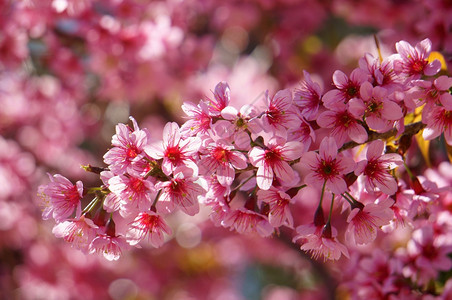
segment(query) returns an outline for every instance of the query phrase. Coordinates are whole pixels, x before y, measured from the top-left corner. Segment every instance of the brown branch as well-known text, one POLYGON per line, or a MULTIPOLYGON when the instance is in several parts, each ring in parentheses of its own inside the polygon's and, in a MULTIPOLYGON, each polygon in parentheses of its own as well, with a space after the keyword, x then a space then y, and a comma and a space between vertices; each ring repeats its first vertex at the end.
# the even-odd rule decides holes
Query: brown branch
MULTIPOLYGON (((398 132, 397 128, 395 128, 383 133, 378 133, 374 131, 372 131, 368 134, 368 138, 366 142, 364 143, 363 144, 379 139, 388 139, 388 138, 396 136, 398 132)), ((417 122, 405 126, 405 129, 402 135, 405 136, 412 136, 418 133, 418 132, 426 127, 426 124, 425 124, 421 122, 417 122)), ((353 148, 362 144, 351 141, 346 143, 339 149, 339 152, 344 150, 353 148)))

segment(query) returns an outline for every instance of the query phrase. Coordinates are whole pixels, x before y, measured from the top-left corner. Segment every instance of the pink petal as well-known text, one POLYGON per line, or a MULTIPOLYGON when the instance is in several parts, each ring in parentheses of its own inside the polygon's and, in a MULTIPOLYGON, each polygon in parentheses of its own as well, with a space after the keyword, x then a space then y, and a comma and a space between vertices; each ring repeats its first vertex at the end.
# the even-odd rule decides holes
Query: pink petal
POLYGON ((256 167, 261 167, 264 165, 264 161, 265 151, 262 149, 258 147, 254 147, 249 153, 249 159, 252 165, 256 167))
POLYGON ((447 110, 452 110, 452 95, 447 92, 443 94, 442 94, 439 99, 441 103, 446 109, 447 110))
POLYGON ((321 160, 319 154, 318 154, 313 151, 305 153, 304 153, 300 160, 300 164, 306 165, 307 166, 311 169, 316 169, 321 160))
POLYGON ((362 118, 366 109, 366 107, 364 103, 361 99, 356 98, 352 98, 348 103, 348 111, 356 118, 362 118))
POLYGON ((316 121, 319 126, 323 128, 331 128, 335 126, 336 122, 336 112, 332 111, 325 111, 319 115, 316 121))
POLYGON ((271 104, 276 107, 281 111, 286 111, 291 107, 292 103, 292 94, 290 90, 288 89, 283 89, 285 90, 281 90, 276 93, 271 101, 271 104))
POLYGON ((423 130, 423 134, 422 135, 425 140, 431 140, 437 137, 441 134, 441 131, 436 128, 428 127, 427 127, 423 130))
POLYGON ((360 90, 360 94, 362 99, 366 101, 370 99, 372 96, 373 88, 371 83, 369 82, 365 82, 361 85, 360 90))
POLYGON ((389 174, 388 175, 387 180, 375 180, 374 183, 380 190, 382 192, 388 195, 392 195, 396 193, 398 188, 396 180, 389 174))
POLYGON ((434 61, 426 66, 424 70, 424 74, 428 76, 433 76, 438 73, 441 69, 441 63, 439 60, 435 59, 434 61))
POLYGON ((229 120, 235 120, 237 117, 238 113, 237 109, 231 106, 227 106, 221 111, 221 115, 224 119, 229 120))
POLYGON ((372 160, 377 159, 381 156, 382 156, 384 150, 385 144, 382 140, 376 140, 372 142, 368 145, 366 156, 368 161, 372 160))
POLYGON ((300 142, 294 141, 290 141, 292 142, 287 142, 283 147, 281 153, 283 157, 287 160, 294 160, 300 158, 304 151, 304 147, 300 142))
POLYGON ((339 165, 341 169, 341 172, 345 174, 350 172, 354 171, 354 170, 356 166, 356 162, 350 157, 349 157, 341 155, 335 160, 337 160, 339 165))
POLYGON ((339 195, 343 193, 347 190, 347 186, 345 181, 343 178, 339 177, 334 177, 328 180, 327 179, 326 187, 328 188, 334 193, 339 195))
POLYGON ((444 75, 439 77, 434 81, 434 85, 438 90, 442 91, 446 91, 450 89, 451 86, 452 88, 452 77, 449 77, 444 75))
POLYGON ((170 147, 175 146, 179 143, 180 137, 179 126, 174 122, 170 122, 165 125, 163 132, 163 143, 164 147, 170 147))
POLYGON ((337 107, 342 108, 340 107, 345 107, 345 105, 341 99, 343 98, 341 91, 334 89, 335 90, 331 90, 324 94, 322 98, 325 107, 329 109, 334 109, 337 107))
POLYGON ((248 165, 246 161, 246 157, 243 153, 239 153, 231 152, 229 156, 230 163, 237 169, 243 169, 247 167, 248 165))
POLYGON ((228 166, 220 167, 217 170, 217 178, 219 183, 223 186, 229 186, 233 183, 235 175, 235 171, 234 170, 231 166, 227 165, 228 166))
POLYGON ((296 177, 294 173, 294 170, 290 167, 288 163, 284 161, 280 161, 280 162, 275 163, 273 167, 273 170, 276 176, 279 180, 283 182, 290 183, 296 179, 296 177))
POLYGON ((370 128, 379 132, 385 131, 388 127, 388 120, 380 118, 380 117, 373 114, 371 115, 366 117, 366 122, 367 124, 370 128))
POLYGON ((347 131, 348 135, 351 139, 357 143, 361 144, 367 141, 368 137, 368 136, 367 132, 363 126, 357 123, 352 123, 348 129, 347 131))
POLYGON ((401 108, 399 105, 392 101, 384 101, 383 103, 383 107, 381 111, 383 117, 389 120, 397 120, 402 118, 403 117, 403 113, 401 108))
POLYGON ((348 79, 347 75, 343 72, 339 70, 336 70, 333 74, 333 81, 336 87, 337 87, 340 89, 344 87, 348 84, 348 79))
POLYGON ((337 155, 337 150, 338 150, 335 139, 331 137, 327 137, 322 140, 322 141, 320 145, 319 150, 320 157, 324 158, 326 160, 330 160, 334 159, 337 155))
POLYGON ((263 190, 268 190, 272 186, 273 178, 273 169, 269 167, 264 166, 260 167, 259 166, 256 176, 256 181, 259 188, 263 190))

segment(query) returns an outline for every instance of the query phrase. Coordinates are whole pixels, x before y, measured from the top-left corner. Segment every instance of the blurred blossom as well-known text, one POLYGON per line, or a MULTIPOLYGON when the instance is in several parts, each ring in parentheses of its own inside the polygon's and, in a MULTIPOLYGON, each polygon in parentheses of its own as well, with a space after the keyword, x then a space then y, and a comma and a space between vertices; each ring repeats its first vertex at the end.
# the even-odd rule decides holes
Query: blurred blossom
POLYGON ((443 137, 450 145, 450 89, 452 5, 450 1, 252 0, 246 1, 26 0, 0 2, 0 209, 0 299, 219 299, 223 300, 260 299, 323 299, 334 296, 355 299, 419 299, 449 299, 452 289, 450 276, 452 177, 443 137), (351 256, 325 265, 309 259, 291 241, 294 228, 316 227, 316 232, 303 233, 301 247, 317 255, 351 256), (427 167, 416 147, 417 131, 404 134, 412 118, 424 127, 423 136, 428 139, 432 163, 427 167), (354 141, 360 143, 389 130, 398 130, 398 139, 369 145, 367 151, 339 149, 354 141), (368 243, 365 247, 343 242, 349 219, 356 243, 368 243), (324 165, 336 156, 337 164, 348 162, 340 171, 324 165), (38 185, 49 205, 44 211, 39 207, 38 185), (338 143, 330 147, 321 146, 321 160, 315 154, 323 140, 338 143), (311 170, 300 153, 307 152, 317 170, 311 170), (312 172, 322 173, 323 179, 310 186, 312 172), (205 164, 209 159, 226 167, 218 169, 205 164), (279 147, 289 144, 283 164, 279 147), (59 224, 41 218, 42 214, 54 217, 59 224), (274 130, 282 142, 270 142, 274 130), (257 164, 256 152, 268 163, 257 164), (50 184, 46 172, 64 175, 52 177, 50 184), (266 178, 255 180, 253 171, 266 178), (84 255, 79 249, 101 255, 84 255), (428 59, 433 54, 445 61, 428 59), (359 163, 352 171, 352 160, 359 163))

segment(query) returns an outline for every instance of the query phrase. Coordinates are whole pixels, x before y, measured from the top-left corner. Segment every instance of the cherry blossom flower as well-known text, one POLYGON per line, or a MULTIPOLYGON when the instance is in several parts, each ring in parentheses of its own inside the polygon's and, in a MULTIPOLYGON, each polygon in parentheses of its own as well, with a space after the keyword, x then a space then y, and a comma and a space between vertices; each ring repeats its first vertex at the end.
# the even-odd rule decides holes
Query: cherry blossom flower
POLYGON ((434 228, 428 225, 417 228, 412 234, 412 239, 407 243, 406 253, 407 257, 410 261, 414 261, 414 265, 407 265, 403 270, 403 272, 406 277, 410 277, 421 284, 427 283, 430 278, 436 278, 438 272, 450 270, 452 267, 452 261, 448 256, 452 251, 452 245, 443 243, 439 240, 435 238, 434 228))
POLYGON ((163 133, 163 141, 160 143, 154 143, 143 148, 146 154, 153 158, 158 160, 163 158, 162 167, 163 172, 167 175, 171 175, 176 167, 187 170, 195 176, 198 174, 198 167, 193 160, 194 156, 198 150, 201 144, 201 140, 196 137, 189 137, 182 140, 179 127, 176 122, 170 122, 165 125, 163 133))
POLYGON ((304 152, 308 151, 311 145, 315 140, 316 139, 316 135, 314 130, 308 122, 302 117, 300 117, 301 123, 299 127, 295 128, 289 130, 288 137, 288 141, 298 141, 302 143, 304 147, 304 152))
POLYGON ((331 110, 325 111, 319 115, 316 121, 319 126, 323 128, 327 128, 331 129, 329 135, 335 138, 338 147, 341 147, 344 143, 350 139, 358 143, 364 143, 368 138, 368 134, 364 127, 360 123, 358 119, 347 110, 348 104, 345 106, 336 106, 331 110))
POLYGON ((81 200, 83 197, 83 184, 81 181, 77 181, 75 185, 70 182, 66 177, 58 174, 52 175, 48 174, 51 183, 39 187, 38 194, 42 199, 44 208, 43 213, 43 219, 47 220, 52 216, 56 222, 61 222, 72 214, 76 209, 76 218, 81 216, 81 200))
POLYGON ((222 223, 223 226, 228 227, 235 229, 238 233, 245 234, 258 234, 263 237, 267 237, 271 235, 274 229, 265 216, 242 207, 237 209, 229 211, 222 223))
POLYGON ((300 125, 301 121, 294 111, 291 110, 293 100, 290 90, 286 89, 278 91, 273 97, 270 97, 267 90, 265 97, 267 104, 267 108, 263 115, 261 119, 262 123, 262 129, 266 132, 270 132, 274 135, 285 138, 287 138, 287 129, 291 128, 295 128, 300 125))
POLYGON ((444 76, 444 75, 437 78, 433 81, 421 80, 416 80, 412 82, 413 84, 418 90, 412 93, 410 97, 421 100, 422 102, 427 103, 423 110, 428 110, 437 105, 442 105, 449 108, 452 107, 452 96, 449 91, 452 86, 452 77, 444 76))
POLYGON ((104 162, 109 166, 110 170, 116 174, 121 174, 125 173, 134 160, 142 153, 144 146, 149 142, 149 134, 144 130, 140 130, 135 120, 131 117, 129 118, 133 121, 134 128, 133 132, 127 125, 119 124, 116 127, 116 133, 112 138, 112 147, 104 156, 104 162))
POLYGON ((232 144, 228 143, 226 140, 219 140, 215 141, 212 139, 208 139, 204 141, 204 145, 200 150, 200 152, 205 155, 201 155, 201 165, 206 174, 215 173, 220 184, 226 186, 230 186, 235 178, 235 169, 243 169, 247 167, 247 160, 245 155, 235 150, 232 144))
POLYGON ((292 215, 290 211, 289 205, 292 201, 290 196, 284 192, 272 186, 271 186, 269 190, 259 190, 257 193, 258 200, 269 204, 270 207, 269 210, 268 220, 273 227, 279 227, 283 225, 293 228, 293 219, 292 215))
POLYGON ((89 246, 89 253, 95 253, 102 254, 107 260, 112 261, 118 260, 122 255, 122 250, 127 249, 127 244, 123 238, 118 236, 111 236, 107 234, 101 234, 95 237, 89 246))
POLYGON ((163 245, 164 241, 164 234, 168 235, 172 235, 172 230, 166 223, 162 217, 156 213, 152 211, 148 211, 146 212, 140 212, 130 224, 125 236, 128 243, 133 246, 139 243, 147 238, 147 239, 152 246, 157 248, 163 245))
POLYGON ((93 239, 95 238, 98 227, 94 224, 92 220, 83 215, 77 219, 68 220, 58 224, 53 228, 52 232, 56 237, 61 238, 70 243, 74 247, 86 253, 88 252, 88 248, 93 239))
POLYGON ((401 107, 396 103, 387 98, 387 90, 379 86, 373 87, 370 82, 366 82, 361 85, 360 91, 361 99, 355 98, 350 100, 349 111, 355 116, 360 118, 364 116, 367 124, 370 128, 375 130, 378 132, 384 132, 392 128, 394 123, 393 121, 401 119, 403 115, 401 107))
POLYGON ((285 143, 283 139, 276 137, 269 140, 268 144, 264 149, 260 147, 253 147, 249 153, 249 158, 252 165, 259 168, 256 175, 257 180, 257 184, 262 190, 267 190, 271 187, 274 177, 274 176, 282 182, 289 184, 294 181, 295 176, 293 170, 287 162, 300 158, 304 150, 302 145, 298 142, 293 141, 285 143))
POLYGON ((370 82, 375 86, 380 86, 391 92, 401 89, 403 83, 394 71, 393 64, 393 60, 385 59, 380 62, 380 59, 373 57, 371 54, 367 53, 359 61, 359 68, 367 72, 372 78, 374 82, 370 82))
POLYGON ((395 44, 398 55, 394 55, 393 59, 394 61, 394 70, 399 73, 402 73, 414 79, 419 79, 423 75, 432 76, 438 73, 441 68, 441 64, 439 60, 435 60, 429 64, 428 59, 430 54, 432 45, 430 39, 424 39, 413 47, 407 42, 402 40, 395 44))
POLYGON ((360 88, 362 84, 368 80, 367 76, 363 70, 359 69, 356 69, 351 72, 350 79, 346 74, 339 70, 335 71, 333 75, 333 82, 337 89, 329 90, 322 98, 324 106, 332 110, 335 106, 344 106, 351 98, 360 98, 360 88))
POLYGON ((325 262, 327 260, 338 260, 342 254, 348 258, 349 254, 347 248, 337 240, 337 230, 333 227, 331 227, 331 236, 324 235, 324 226, 317 226, 312 223, 311 224, 301 225, 296 228, 297 235, 293 239, 294 243, 301 239, 301 245, 300 249, 311 253, 311 254, 314 259, 318 259, 319 257, 323 257, 325 262))
POLYGON ((294 96, 294 104, 299 107, 302 115, 308 120, 313 120, 317 117, 323 91, 318 83, 313 82, 309 73, 303 70, 304 80, 300 82, 301 87, 299 89, 295 89, 294 96))
POLYGON ((250 137, 248 133, 249 128, 248 124, 250 120, 258 115, 257 111, 253 106, 249 105, 245 105, 240 108, 239 112, 234 106, 226 106, 221 112, 221 116, 226 120, 220 120, 215 123, 215 127, 218 128, 223 127, 222 131, 226 134, 219 135, 220 137, 227 138, 233 141, 234 145, 239 149, 246 150, 250 150, 250 137))
POLYGON ((305 165, 310 172, 306 175, 305 180, 306 184, 311 185, 315 187, 320 188, 324 185, 334 193, 337 194, 341 194, 347 190, 347 185, 344 178, 344 175, 355 170, 355 163, 353 159, 342 154, 338 154, 338 149, 335 141, 333 137, 327 137, 322 140, 319 149, 319 153, 312 151, 306 153, 301 157, 300 164, 305 165))
POLYGON ((156 189, 150 178, 146 179, 139 177, 120 175, 112 177, 108 181, 108 187, 112 193, 114 193, 117 197, 109 200, 110 205, 107 206, 113 209, 119 205, 116 203, 112 203, 113 200, 119 201, 120 213, 124 215, 128 215, 136 211, 141 211, 148 210, 151 206, 154 200, 156 193, 156 189))
POLYGON ((179 172, 174 175, 174 178, 164 182, 160 182, 155 185, 156 189, 161 189, 161 193, 156 205, 158 213, 166 214, 172 212, 178 208, 188 215, 193 216, 199 212, 199 206, 198 197, 204 190, 200 185, 194 182, 194 178, 190 177, 184 177, 183 172, 179 172))
POLYGON ((349 240, 357 244, 367 244, 375 240, 377 232, 380 227, 388 224, 394 218, 394 214, 390 207, 395 203, 390 198, 386 198, 381 201, 370 203, 363 207, 354 207, 347 218, 349 225, 347 229, 347 236, 349 240))
POLYGON ((368 192, 375 192, 377 189, 386 194, 391 195, 397 191, 397 183, 394 177, 388 172, 391 170, 403 164, 402 158, 399 154, 393 153, 383 154, 385 145, 383 141, 377 140, 370 143, 366 151, 366 160, 358 161, 355 171, 355 175, 361 175, 364 177, 365 187, 368 192))
POLYGON ((448 108, 439 106, 437 106, 427 111, 422 117, 422 122, 428 125, 426 127, 423 131, 422 137, 426 140, 431 140, 435 138, 444 133, 444 137, 448 145, 452 145, 452 106, 448 108))
POLYGON ((212 118, 209 113, 209 108, 207 103, 201 101, 197 106, 192 103, 188 102, 183 102, 182 109, 189 118, 181 127, 180 131, 183 136, 193 136, 199 133, 205 133, 211 126, 212 122, 212 118))
POLYGON ((215 89, 213 93, 214 94, 214 98, 213 99, 209 99, 208 104, 209 111, 212 115, 216 116, 220 115, 222 110, 229 105, 230 99, 230 89, 229 85, 225 82, 219 82, 215 87, 215 89))

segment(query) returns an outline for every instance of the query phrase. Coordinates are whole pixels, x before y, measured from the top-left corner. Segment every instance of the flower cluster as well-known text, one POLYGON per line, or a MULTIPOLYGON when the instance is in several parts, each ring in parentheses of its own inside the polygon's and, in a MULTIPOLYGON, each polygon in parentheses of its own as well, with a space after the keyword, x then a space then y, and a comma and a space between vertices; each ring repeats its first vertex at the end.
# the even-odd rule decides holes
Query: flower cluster
POLYGON ((86 166, 84 170, 100 174, 103 186, 85 189, 80 181, 74 185, 61 175, 53 175, 49 184, 40 188, 45 207, 43 216, 46 220, 52 216, 57 223, 53 232, 83 251, 101 253, 109 260, 117 260, 125 248, 147 244, 158 248, 173 234, 166 217, 178 210, 189 216, 197 215, 202 207, 210 207, 210 219, 217 225, 245 234, 255 234, 265 237, 277 235, 283 226, 295 232, 293 241, 314 256, 336 261, 343 255, 349 257, 356 247, 374 242, 382 228, 387 233, 407 223, 414 227, 413 237, 406 249, 396 256, 400 260, 407 260, 403 269, 398 274, 420 285, 426 284, 440 272, 447 270, 452 263, 447 256, 452 251, 446 237, 447 225, 436 225, 444 231, 437 235, 431 227, 420 225, 424 215, 435 215, 425 207, 451 191, 418 180, 406 163, 408 142, 423 129, 422 136, 428 141, 443 133, 447 143, 451 145, 451 97, 452 78, 445 76, 434 77, 442 69, 439 60, 429 60, 431 44, 427 38, 414 47, 403 40, 396 44, 397 53, 381 60, 367 53, 349 76, 338 70, 333 75, 334 89, 324 93, 305 71, 305 79, 294 92, 288 89, 278 91, 273 95, 266 91, 261 103, 248 104, 238 108, 231 106, 231 90, 226 82, 217 83, 212 96, 196 104, 187 102, 182 106, 188 120, 181 126, 171 121, 163 128, 163 140, 152 138, 148 129, 141 129, 131 116, 132 125, 118 124, 109 149, 104 156, 105 168, 86 166), (294 218, 291 208, 299 202, 314 201, 303 197, 304 189, 318 192, 317 207, 313 214, 294 218), (337 206, 341 206, 347 225, 344 242, 340 238, 332 217, 337 206), (81 211, 81 200, 93 194, 93 200, 81 211), (328 218, 324 216, 324 201, 329 201, 328 218), (416 268, 426 268, 423 274, 416 272, 416 268))

